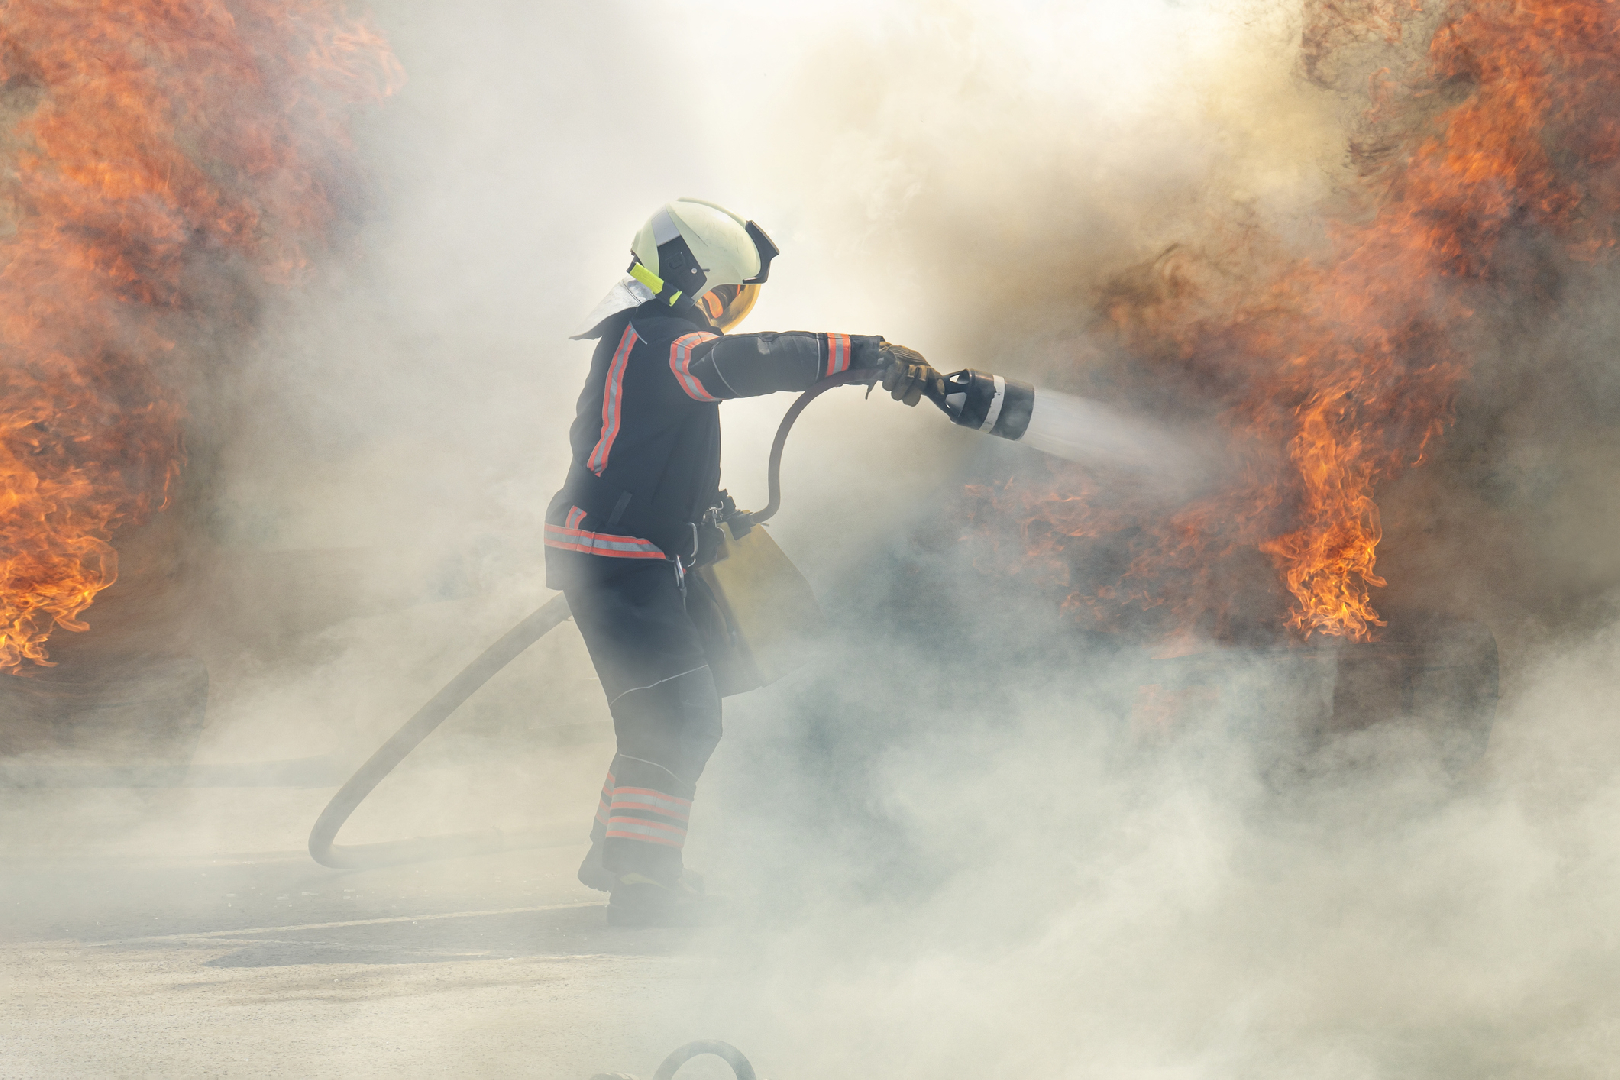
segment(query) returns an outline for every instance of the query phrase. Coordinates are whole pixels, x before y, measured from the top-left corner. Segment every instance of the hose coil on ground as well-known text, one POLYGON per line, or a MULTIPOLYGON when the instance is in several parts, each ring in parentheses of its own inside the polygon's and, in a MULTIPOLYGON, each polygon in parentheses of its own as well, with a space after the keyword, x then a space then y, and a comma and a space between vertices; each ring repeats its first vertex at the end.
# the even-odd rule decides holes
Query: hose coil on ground
MULTIPOLYGON (((757 1080, 755 1072, 750 1062, 737 1048, 726 1042, 714 1040, 706 1040, 689 1043, 672 1052, 658 1068, 652 1080, 673 1080, 678 1070, 689 1061, 697 1057, 708 1055, 719 1057, 730 1066, 737 1080, 757 1080)), ((598 1073, 591 1080, 636 1080, 632 1075, 619 1073, 598 1073)))

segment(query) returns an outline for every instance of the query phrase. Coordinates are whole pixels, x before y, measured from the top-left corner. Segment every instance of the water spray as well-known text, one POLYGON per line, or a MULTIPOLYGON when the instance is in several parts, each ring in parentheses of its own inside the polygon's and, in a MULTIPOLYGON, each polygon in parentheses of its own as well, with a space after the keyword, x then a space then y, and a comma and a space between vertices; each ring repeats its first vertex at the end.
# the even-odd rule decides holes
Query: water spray
POLYGON ((964 369, 945 377, 943 392, 929 395, 936 405, 960 426, 1016 442, 1064 460, 1115 468, 1177 480, 1193 479, 1202 469, 1187 443, 1141 419, 1128 417, 1094 401, 972 369, 964 369))

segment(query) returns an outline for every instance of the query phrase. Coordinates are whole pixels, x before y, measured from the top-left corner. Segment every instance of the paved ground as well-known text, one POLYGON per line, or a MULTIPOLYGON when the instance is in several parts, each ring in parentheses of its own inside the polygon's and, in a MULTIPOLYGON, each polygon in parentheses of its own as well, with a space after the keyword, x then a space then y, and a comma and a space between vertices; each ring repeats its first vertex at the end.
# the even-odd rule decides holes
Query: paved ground
POLYGON ((333 874, 296 855, 172 860, 84 858, 10 860, 5 864, 6 940, 0 963, 6 1001, 0 1036, 0 1076, 266 1076, 443 1075, 587 1077, 601 1070, 649 1073, 663 1052, 702 1033, 682 1025, 679 1003, 701 960, 703 938, 689 933, 610 930, 603 925, 599 896, 568 882, 565 870, 579 852, 511 853, 422 867, 333 874))
MULTIPOLYGON (((649 1077, 664 1053, 697 1037, 724 1037, 691 1013, 713 932, 615 931, 604 925, 602 898, 573 880, 583 846, 549 848, 366 871, 337 872, 317 866, 297 845, 330 791, 37 789, 0 791, 0 1076, 525 1076, 585 1079, 603 1070, 649 1077)), ((409 775, 379 794, 340 839, 361 842, 445 830, 419 803, 479 774, 463 768, 409 775)), ((564 754, 548 796, 514 808, 505 788, 462 806, 452 829, 490 818, 525 819, 587 803, 590 767, 604 748, 592 745, 564 754)), ((685 1077, 730 1076, 724 1066, 709 1058, 681 1072, 685 1077)))

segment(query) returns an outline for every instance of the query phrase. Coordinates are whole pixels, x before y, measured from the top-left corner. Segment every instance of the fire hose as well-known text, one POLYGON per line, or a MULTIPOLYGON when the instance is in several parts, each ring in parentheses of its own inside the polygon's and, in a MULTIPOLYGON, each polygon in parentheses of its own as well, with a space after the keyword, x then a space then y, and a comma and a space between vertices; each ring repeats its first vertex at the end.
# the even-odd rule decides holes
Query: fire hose
MULTIPOLYGON (((750 1062, 737 1048, 728 1043, 720 1041, 697 1041, 681 1047, 671 1053, 659 1067, 652 1080, 672 1080, 683 1065, 694 1058, 707 1055, 721 1058, 730 1066, 737 1080, 756 1080, 756 1074, 750 1062)), ((611 1074, 602 1073, 595 1076, 591 1080, 636 1080, 632 1075, 619 1073, 611 1074)))
MULTIPOLYGON (((337 869, 354 869, 502 851, 564 845, 576 841, 573 830, 472 833, 349 846, 334 845, 338 831, 379 782, 477 690, 535 642, 571 616, 565 598, 559 595, 540 607, 477 657, 423 706, 354 773, 323 810, 310 833, 309 850, 316 862, 337 869)), ((1013 441, 1026 439, 1038 449, 1068 457, 1076 451, 1068 442, 1078 429, 1100 427, 1103 414, 1091 403, 1041 391, 1042 411, 1036 416, 1036 391, 1031 385, 966 368, 944 378, 942 387, 928 389, 928 398, 956 424, 1013 441)), ((780 466, 788 434, 809 403, 838 385, 875 382, 875 372, 863 369, 843 372, 817 382, 802 393, 784 415, 773 440, 768 463, 768 503, 762 510, 744 515, 748 524, 760 524, 772 517, 781 506, 780 466)))
MULTIPOLYGON (((557 595, 525 618, 465 667, 411 717, 347 780, 321 813, 309 836, 309 852, 319 864, 336 869, 360 869, 446 858, 564 845, 578 841, 575 828, 513 832, 466 833, 357 845, 335 845, 337 833, 376 786, 478 689, 547 633, 571 617, 565 596, 557 595)), ((818 382, 801 394, 783 417, 773 441, 768 464, 768 503, 762 510, 746 515, 751 523, 760 524, 776 514, 781 502, 780 469, 785 443, 793 425, 811 401, 836 386, 873 381, 868 371, 847 371, 818 382)))

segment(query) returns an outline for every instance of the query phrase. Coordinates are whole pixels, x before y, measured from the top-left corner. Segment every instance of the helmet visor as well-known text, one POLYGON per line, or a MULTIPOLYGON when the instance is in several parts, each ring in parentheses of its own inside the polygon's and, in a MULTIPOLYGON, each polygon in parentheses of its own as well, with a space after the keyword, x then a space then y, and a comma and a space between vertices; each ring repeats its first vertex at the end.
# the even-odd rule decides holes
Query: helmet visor
POLYGON ((721 332, 729 331, 747 316, 757 301, 761 286, 757 284, 729 284, 717 286, 698 299, 698 305, 721 332))

